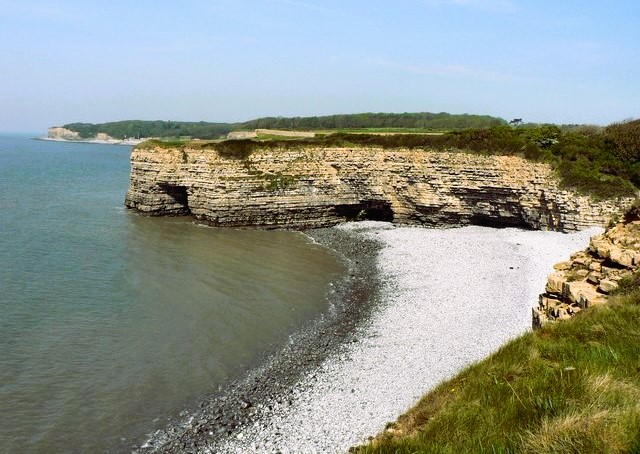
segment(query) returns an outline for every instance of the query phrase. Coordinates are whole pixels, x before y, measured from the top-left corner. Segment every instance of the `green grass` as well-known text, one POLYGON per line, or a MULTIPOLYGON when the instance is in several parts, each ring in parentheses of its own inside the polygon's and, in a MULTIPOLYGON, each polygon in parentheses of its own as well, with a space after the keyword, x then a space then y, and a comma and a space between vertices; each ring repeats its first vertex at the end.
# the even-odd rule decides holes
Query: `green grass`
POLYGON ((150 149, 157 148, 176 149, 176 148, 180 149, 191 142, 184 140, 178 140, 150 139, 139 144, 135 146, 135 149, 150 149))
POLYGON ((640 453, 640 287, 628 286, 606 305, 589 309, 573 319, 526 334, 507 344, 487 359, 470 367, 424 396, 418 404, 401 417, 369 445, 351 449, 357 453, 477 453, 489 452, 512 453, 640 453))

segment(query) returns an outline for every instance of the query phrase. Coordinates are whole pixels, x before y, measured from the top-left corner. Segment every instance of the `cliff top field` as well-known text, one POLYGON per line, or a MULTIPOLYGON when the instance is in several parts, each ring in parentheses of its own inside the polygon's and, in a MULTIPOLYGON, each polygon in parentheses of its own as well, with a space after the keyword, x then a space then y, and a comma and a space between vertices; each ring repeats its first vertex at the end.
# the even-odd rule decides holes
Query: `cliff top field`
POLYGON ((312 138, 293 138, 269 137, 265 140, 255 139, 216 141, 173 141, 151 140, 139 145, 142 149, 152 147, 214 149, 223 156, 234 159, 245 159, 257 148, 288 148, 304 146, 343 147, 379 147, 392 149, 417 148, 445 151, 455 149, 482 154, 517 155, 531 160, 551 163, 557 171, 563 183, 582 192, 601 197, 629 196, 634 194, 640 184, 640 120, 611 124, 605 128, 589 127, 562 128, 554 125, 532 126, 513 126, 503 125, 486 128, 465 129, 436 135, 424 134, 351 134, 340 132, 329 134, 319 134, 312 138))

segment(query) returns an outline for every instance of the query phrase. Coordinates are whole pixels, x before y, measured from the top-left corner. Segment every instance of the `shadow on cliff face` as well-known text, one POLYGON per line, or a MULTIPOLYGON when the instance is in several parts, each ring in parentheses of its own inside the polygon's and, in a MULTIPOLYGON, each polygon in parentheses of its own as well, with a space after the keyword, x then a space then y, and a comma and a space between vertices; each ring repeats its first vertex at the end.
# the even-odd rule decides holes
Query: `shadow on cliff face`
POLYGON ((372 220, 376 221, 393 222, 394 218, 394 214, 390 204, 386 201, 374 200, 367 200, 354 204, 350 204, 336 205, 335 208, 336 215, 350 221, 372 220))
POLYGON ((525 221, 521 216, 494 216, 486 214, 475 214, 470 217, 470 224, 479 226, 495 228, 506 228, 511 227, 526 230, 535 230, 532 226, 525 221))

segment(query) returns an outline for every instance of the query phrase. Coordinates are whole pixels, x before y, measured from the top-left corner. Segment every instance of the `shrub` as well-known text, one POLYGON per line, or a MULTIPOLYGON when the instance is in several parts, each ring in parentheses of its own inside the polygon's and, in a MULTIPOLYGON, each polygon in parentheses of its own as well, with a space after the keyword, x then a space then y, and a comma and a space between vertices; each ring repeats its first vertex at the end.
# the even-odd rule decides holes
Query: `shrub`
POLYGON ((608 145, 613 148, 615 154, 621 159, 626 162, 632 162, 640 160, 640 120, 633 120, 624 122, 611 124, 605 129, 604 134, 605 139, 608 145))

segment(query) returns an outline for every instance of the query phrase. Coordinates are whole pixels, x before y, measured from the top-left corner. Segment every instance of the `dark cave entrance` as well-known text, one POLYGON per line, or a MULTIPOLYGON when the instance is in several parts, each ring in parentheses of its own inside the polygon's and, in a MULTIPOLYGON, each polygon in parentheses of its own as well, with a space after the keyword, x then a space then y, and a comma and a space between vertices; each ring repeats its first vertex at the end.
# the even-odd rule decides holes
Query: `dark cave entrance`
POLYGON ((521 216, 513 217, 508 217, 496 215, 495 216, 484 214, 473 214, 470 219, 470 223, 473 225, 495 228, 517 228, 525 230, 533 230, 532 226, 527 223, 521 216))
POLYGON ((344 218, 349 221, 372 220, 376 221, 393 222, 394 214, 389 202, 377 200, 367 200, 354 204, 335 205, 335 211, 338 216, 344 218))
POLYGON ((191 212, 188 201, 188 194, 186 186, 181 186, 175 185, 165 184, 160 186, 164 190, 165 194, 172 198, 174 202, 173 207, 168 208, 166 211, 171 214, 178 215, 190 215, 191 212))

